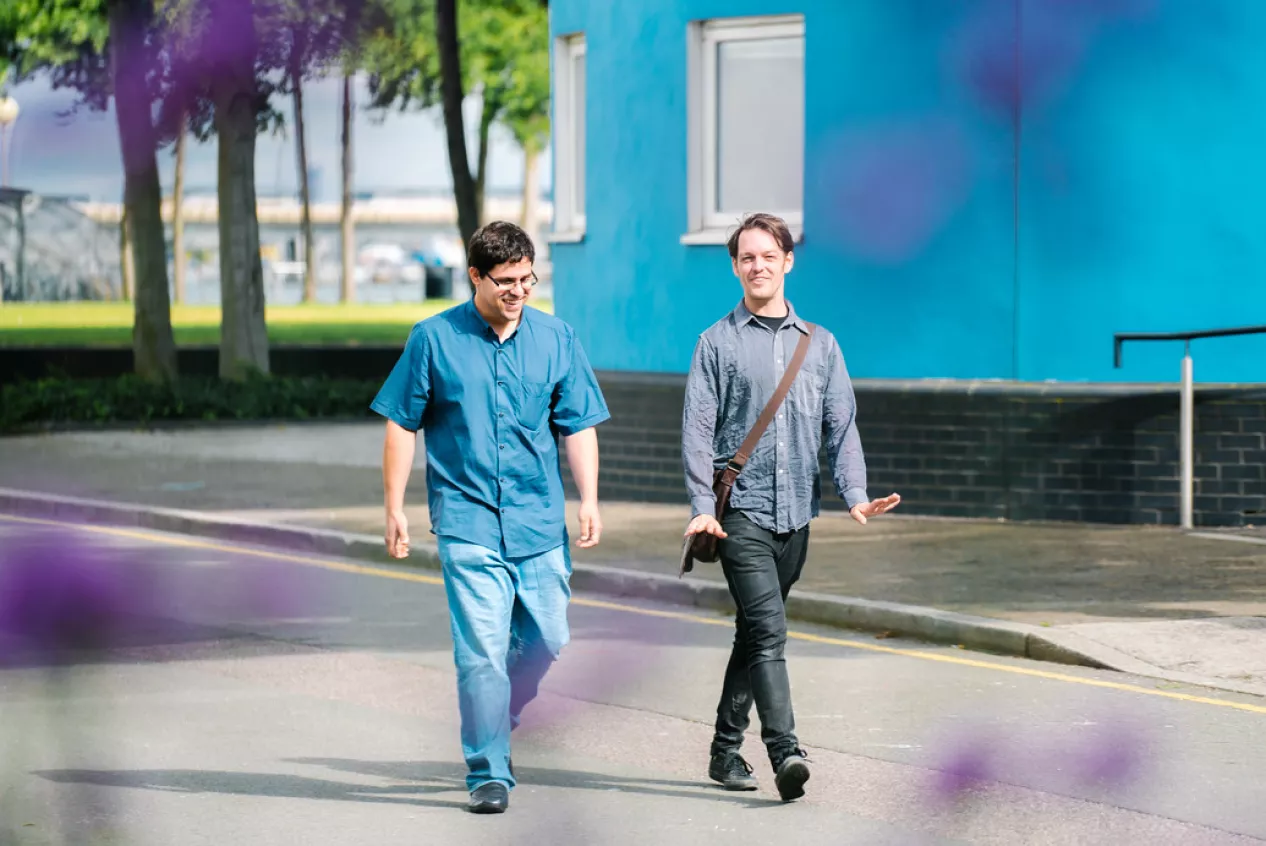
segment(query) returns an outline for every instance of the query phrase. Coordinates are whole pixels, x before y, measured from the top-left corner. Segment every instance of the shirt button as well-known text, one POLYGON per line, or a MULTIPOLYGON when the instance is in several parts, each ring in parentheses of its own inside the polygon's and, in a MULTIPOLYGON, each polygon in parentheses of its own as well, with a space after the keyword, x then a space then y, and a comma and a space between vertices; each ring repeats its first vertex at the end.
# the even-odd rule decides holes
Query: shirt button
POLYGON ((500 445, 499 444, 499 449, 502 450, 504 450, 506 448, 504 444, 500 445))
POLYGON ((504 387, 505 383, 501 381, 497 381, 499 382, 497 383, 499 387, 504 387))
POLYGON ((504 418, 505 416, 504 412, 499 412, 498 415, 499 418, 504 418))

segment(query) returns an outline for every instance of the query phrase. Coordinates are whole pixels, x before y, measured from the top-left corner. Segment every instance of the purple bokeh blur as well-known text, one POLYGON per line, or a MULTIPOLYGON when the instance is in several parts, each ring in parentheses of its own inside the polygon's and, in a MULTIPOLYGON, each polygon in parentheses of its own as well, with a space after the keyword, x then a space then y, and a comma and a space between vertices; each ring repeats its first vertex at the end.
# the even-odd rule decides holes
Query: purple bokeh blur
POLYGON ((217 566, 167 566, 184 563, 178 547, 163 555, 143 554, 131 543, 76 527, 32 529, 5 533, 0 555, 0 665, 60 665, 100 659, 106 652, 124 647, 170 645, 223 636, 240 624, 263 626, 310 614, 321 604, 309 572, 290 564, 245 556, 213 560, 217 566))
POLYGON ((1099 712, 1073 723, 1006 732, 996 721, 982 721, 958 729, 947 739, 934 745, 930 791, 936 801, 958 803, 976 798, 992 783, 1003 783, 1066 791, 1072 794, 1127 790, 1146 776, 1153 742, 1144 722, 1132 715, 1109 710, 1099 712))
POLYGON ((1136 22, 1145 18, 1155 10, 1155 0, 1028 0, 1017 5, 1018 15, 1000 14, 996 3, 977 3, 973 13, 952 37, 946 52, 948 76, 985 110, 1008 120, 1050 107, 1073 83, 1087 56, 1107 27, 1119 22, 1136 22))
POLYGON ((78 532, 33 531, 6 533, 4 550, 0 552, 0 664, 34 662, 63 663, 85 653, 99 652, 126 641, 137 626, 150 619, 153 611, 152 595, 132 571, 111 566, 108 555, 78 532))
POLYGON ((879 264, 901 264, 920 253, 968 198, 974 178, 973 152, 966 135, 950 120, 928 120, 892 126, 872 127, 841 134, 832 143, 831 164, 824 175, 824 191, 831 199, 832 228, 852 255, 879 264))

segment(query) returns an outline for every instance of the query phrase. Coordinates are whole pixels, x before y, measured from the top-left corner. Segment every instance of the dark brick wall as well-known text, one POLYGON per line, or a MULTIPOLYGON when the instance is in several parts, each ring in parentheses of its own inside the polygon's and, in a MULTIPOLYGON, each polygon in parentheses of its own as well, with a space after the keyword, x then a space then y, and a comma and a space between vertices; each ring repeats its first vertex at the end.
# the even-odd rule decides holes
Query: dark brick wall
MULTIPOLYGON (((906 513, 951 516, 1174 524, 1178 522, 1178 400, 1176 386, 1091 386, 945 382, 862 382, 855 384, 871 493, 901 492, 906 513)), ((600 493, 604 498, 676 503, 686 501, 680 459, 683 377, 606 372, 599 374, 614 419, 600 428, 602 469, 600 493)), ((1266 389, 1258 387, 1197 390, 1195 519, 1198 525, 1219 526, 1266 520, 1266 389)), ((379 381, 395 365, 398 347, 276 347, 271 351, 273 372, 289 375, 322 374, 379 381)), ((0 348, 0 382, 57 372, 77 376, 112 376, 131 370, 131 350, 0 348)), ((214 348, 180 349, 182 373, 215 375, 219 352, 214 348)), ((842 508, 824 474, 824 507, 842 508)))
MULTIPOLYGON (((908 514, 1118 523, 1178 523, 1178 400, 1176 386, 1033 386, 987 383, 858 382, 855 386, 872 495, 900 491, 908 514)), ((603 498, 666 502, 685 502, 680 452, 683 379, 607 372, 599 374, 614 419, 600 428, 602 462, 600 493, 603 498)), ((1266 517, 1266 388, 1197 390, 1195 522, 1204 526, 1239 525, 1266 517)), ((824 508, 842 508, 826 473, 824 508)))

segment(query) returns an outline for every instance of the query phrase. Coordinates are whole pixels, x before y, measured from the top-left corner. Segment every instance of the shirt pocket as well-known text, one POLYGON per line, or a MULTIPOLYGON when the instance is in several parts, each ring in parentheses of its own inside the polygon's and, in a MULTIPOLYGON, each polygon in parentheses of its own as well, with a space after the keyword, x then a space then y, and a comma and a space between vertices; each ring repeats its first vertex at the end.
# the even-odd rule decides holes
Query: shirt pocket
POLYGON ((806 369, 799 374, 793 386, 792 397, 798 412, 811 418, 820 415, 822 409, 826 384, 826 377, 821 373, 806 369))
POLYGON ((519 424, 526 428, 534 430, 540 429, 548 420, 550 405, 554 384, 550 382, 539 382, 525 380, 521 382, 519 407, 517 413, 519 424))

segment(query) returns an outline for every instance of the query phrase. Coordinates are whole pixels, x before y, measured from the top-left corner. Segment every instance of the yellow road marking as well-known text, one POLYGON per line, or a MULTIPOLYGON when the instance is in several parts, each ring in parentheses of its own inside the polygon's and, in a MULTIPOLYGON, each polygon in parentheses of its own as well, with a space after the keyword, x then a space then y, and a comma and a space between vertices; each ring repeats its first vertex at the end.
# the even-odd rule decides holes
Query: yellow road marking
MULTIPOLYGON (((1008 673, 1044 679, 1233 709, 1266 715, 1266 706, 1171 691, 1159 690, 1128 684, 927 651, 884 646, 851 639, 830 637, 789 630, 788 637, 796 640, 1008 673)), ((67 527, 168 545, 246 555, 294 563, 329 570, 434 585, 443 585, 442 578, 408 571, 348 563, 269 550, 244 547, 185 537, 161 535, 142 530, 80 524, 0 514, 0 520, 29 523, 63 528, 67 527)), ((574 597, 571 603, 580 606, 728 628, 734 624, 730 619, 648 608, 601 600, 574 597)))
POLYGON ((0 519, 63 528, 68 527, 121 537, 133 538, 166 545, 249 555, 301 564, 336 571, 360 574, 442 586, 443 581, 440 577, 389 569, 314 558, 270 550, 243 547, 186 537, 158 535, 149 531, 73 523, 0 514, 0 519))

